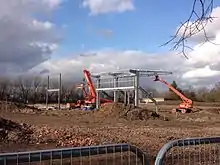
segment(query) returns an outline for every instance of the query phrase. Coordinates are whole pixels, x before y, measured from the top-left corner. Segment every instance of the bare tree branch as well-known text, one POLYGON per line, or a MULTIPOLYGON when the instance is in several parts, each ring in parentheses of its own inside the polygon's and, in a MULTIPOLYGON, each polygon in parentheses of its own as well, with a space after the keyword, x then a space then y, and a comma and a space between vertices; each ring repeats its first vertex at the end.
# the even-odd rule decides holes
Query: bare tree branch
POLYGON ((18 81, 16 82, 20 95, 21 98, 25 104, 28 103, 28 99, 29 99, 32 86, 32 80, 28 77, 19 77, 18 81))
POLYGON ((34 105, 38 99, 39 94, 38 89, 40 87, 42 79, 41 81, 41 78, 36 76, 37 77, 33 77, 32 87, 33 85, 32 90, 32 96, 33 98, 32 97, 33 100, 34 105))
POLYGON ((216 44, 211 41, 210 41, 210 37, 208 36, 205 28, 210 21, 211 23, 214 18, 211 15, 213 10, 213 6, 214 0, 194 0, 193 3, 191 12, 189 17, 185 22, 181 23, 181 25, 177 30, 174 36, 172 36, 170 40, 169 40, 161 46, 163 46, 167 45, 171 43, 173 44, 173 48, 172 46, 171 50, 179 50, 180 48, 180 53, 184 55, 184 57, 188 59, 187 52, 186 54, 187 49, 194 50, 189 46, 187 46, 187 41, 192 37, 200 33, 203 33, 205 39, 203 43, 208 42, 210 42, 216 44))
POLYGON ((0 100, 4 100, 4 99, 8 98, 8 97, 11 93, 11 91, 10 84, 11 86, 10 82, 11 83, 9 79, 5 77, 1 77, 0 80, 0 100))

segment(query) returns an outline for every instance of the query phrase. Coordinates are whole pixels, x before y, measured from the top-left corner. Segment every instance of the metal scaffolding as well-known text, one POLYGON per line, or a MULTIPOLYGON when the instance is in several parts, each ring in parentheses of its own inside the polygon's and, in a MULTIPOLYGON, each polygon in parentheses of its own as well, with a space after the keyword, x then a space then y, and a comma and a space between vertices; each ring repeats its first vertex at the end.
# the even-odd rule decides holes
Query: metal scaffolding
POLYGON ((172 72, 159 70, 138 69, 129 69, 125 70, 118 70, 113 72, 93 73, 92 72, 92 77, 96 79, 96 90, 97 94, 96 103, 96 108, 100 108, 100 92, 105 91, 113 91, 114 93, 114 102, 118 102, 118 96, 120 91, 124 92, 124 99, 126 104, 130 104, 130 96, 133 92, 134 96, 134 106, 137 107, 139 106, 140 95, 139 93, 140 89, 143 93, 143 90, 141 90, 140 82, 140 78, 143 77, 148 77, 158 75, 167 75, 172 74, 172 72))
POLYGON ((61 94, 61 85, 62 81, 61 72, 59 75, 59 80, 58 78, 59 84, 59 88, 50 88, 50 78, 48 74, 47 82, 46 97, 46 108, 48 111, 48 105, 49 97, 49 93, 53 92, 57 92, 58 94, 58 98, 57 99, 58 103, 58 107, 59 111, 61 108, 60 104, 61 94))

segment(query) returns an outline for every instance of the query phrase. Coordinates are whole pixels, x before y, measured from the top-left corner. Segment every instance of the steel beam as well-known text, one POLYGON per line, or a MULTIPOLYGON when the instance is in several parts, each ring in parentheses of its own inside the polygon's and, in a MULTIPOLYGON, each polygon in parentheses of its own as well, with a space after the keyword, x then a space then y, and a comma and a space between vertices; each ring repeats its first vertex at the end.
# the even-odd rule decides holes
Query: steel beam
POLYGON ((108 91, 121 90, 133 90, 134 88, 134 86, 130 86, 128 87, 124 87, 110 88, 98 88, 95 90, 100 91, 108 91))

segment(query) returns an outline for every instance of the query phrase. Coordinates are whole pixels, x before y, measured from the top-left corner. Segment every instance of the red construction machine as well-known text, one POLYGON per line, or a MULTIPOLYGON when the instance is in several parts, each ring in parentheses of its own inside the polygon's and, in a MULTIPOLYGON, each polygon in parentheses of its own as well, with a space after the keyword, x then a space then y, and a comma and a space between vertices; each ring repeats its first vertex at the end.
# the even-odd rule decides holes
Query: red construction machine
MULTIPOLYGON (((86 86, 84 83, 80 84, 77 88, 81 88, 83 90, 84 98, 83 100, 79 100, 75 103, 67 103, 67 107, 71 109, 72 108, 80 108, 80 107, 88 105, 89 106, 95 106, 96 102, 96 99, 97 95, 95 87, 92 81, 91 74, 88 70, 83 70, 84 76, 87 83, 86 86), (88 93, 86 89, 88 87, 88 93)), ((113 100, 103 99, 105 98, 100 98, 100 104, 111 103, 113 102, 113 100)))
POLYGON ((182 99, 182 103, 179 104, 178 108, 174 109, 175 112, 188 113, 192 111, 193 105, 193 101, 185 96, 176 89, 170 84, 164 80, 158 77, 160 76, 156 75, 154 81, 159 81, 167 86, 168 86, 169 90, 170 89, 177 95, 182 99))

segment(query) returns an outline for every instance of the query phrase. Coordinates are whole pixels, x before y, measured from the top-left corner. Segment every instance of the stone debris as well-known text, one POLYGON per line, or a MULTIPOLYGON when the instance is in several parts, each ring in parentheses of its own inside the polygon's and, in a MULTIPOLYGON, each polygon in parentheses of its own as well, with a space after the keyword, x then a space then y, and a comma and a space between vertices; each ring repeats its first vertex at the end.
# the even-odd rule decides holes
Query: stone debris
POLYGON ((5 119, 0 117, 0 142, 5 142, 5 143, 9 142, 22 143, 27 143, 31 140, 31 136, 33 133, 33 129, 32 131, 31 126, 23 123, 17 123, 10 120, 5 119))
POLYGON ((155 111, 144 108, 134 108, 131 106, 125 106, 122 104, 107 104, 99 110, 91 111, 76 110, 50 111, 32 109, 26 111, 25 109, 30 109, 24 106, 16 106, 12 105, 8 107, 7 111, 2 110, 1 112, 3 118, 0 117, 0 148, 1 152, 7 152, 15 146, 14 151, 16 151, 23 147, 26 150, 33 150, 32 146, 36 149, 40 149, 60 147, 67 147, 90 146, 102 144, 119 143, 128 143, 138 146, 144 150, 149 149, 150 153, 155 154, 162 145, 167 142, 174 139, 188 137, 211 136, 220 134, 220 130, 217 124, 219 120, 217 113, 213 111, 207 112, 203 110, 195 113, 176 116, 170 113, 165 113, 169 116, 169 121, 164 121, 164 117, 160 117, 162 113, 156 114, 155 111), (206 127, 203 121, 198 121, 199 118, 205 120, 206 123, 216 121, 216 124, 207 125, 206 127), (33 112, 37 114, 28 114, 33 112), (24 112, 26 114, 18 114, 24 112), (23 121, 21 122, 13 122, 15 121, 23 121), (30 125, 24 123, 32 123, 30 125), (207 115, 210 117, 206 119, 207 115), (198 124, 195 126, 192 124, 198 124))
POLYGON ((85 146, 95 145, 96 143, 92 137, 90 136, 92 135, 84 135, 86 134, 78 133, 74 132, 71 128, 67 129, 61 129, 63 128, 58 129, 50 128, 45 126, 41 128, 35 127, 35 132, 33 136, 33 140, 34 139, 37 141, 34 143, 39 144, 44 144, 53 143, 57 145, 55 146, 66 146, 70 147, 85 146))
POLYGON ((88 146, 97 144, 90 135, 79 133, 74 132, 73 133, 71 129, 53 129, 49 127, 38 127, 32 126, 22 123, 18 123, 2 118, 0 118, 0 142, 9 143, 16 143, 37 144, 35 145, 43 144, 47 144, 51 143, 56 145, 57 146, 62 146, 62 147, 66 146, 70 147, 84 146, 88 146))

